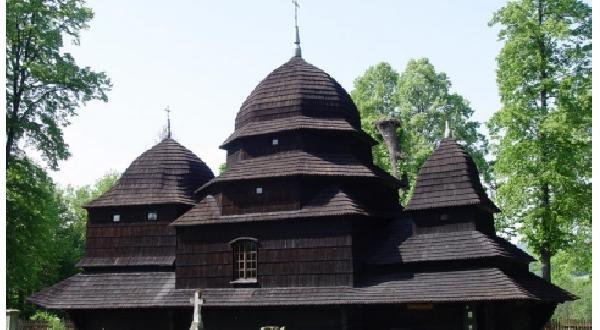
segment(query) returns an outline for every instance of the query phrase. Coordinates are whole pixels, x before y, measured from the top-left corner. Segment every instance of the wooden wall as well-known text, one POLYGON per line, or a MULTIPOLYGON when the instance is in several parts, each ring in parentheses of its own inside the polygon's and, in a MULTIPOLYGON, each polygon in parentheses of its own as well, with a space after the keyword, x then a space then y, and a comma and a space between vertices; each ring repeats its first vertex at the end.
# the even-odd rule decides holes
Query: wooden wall
POLYGON ((289 210, 298 210, 301 206, 300 185, 298 179, 294 178, 283 178, 285 179, 273 180, 247 181, 242 184, 234 184, 223 187, 220 197, 222 211, 222 215, 231 215, 260 212, 284 211, 289 210), (260 186, 263 190, 263 194, 256 194, 256 188, 260 186))
POLYGON ((311 220, 223 225, 209 225, 187 228, 178 228, 177 243, 176 274, 178 288, 227 287, 231 287, 230 281, 234 280, 233 275, 233 254, 229 241, 241 237, 252 237, 258 239, 257 270, 258 285, 262 287, 332 286, 337 285, 353 285, 352 239, 350 225, 342 220, 335 220, 311 220))
POLYGON ((169 206, 143 207, 99 208, 89 210, 89 218, 86 231, 86 257, 146 256, 161 256, 174 255, 176 242, 175 231, 169 224, 189 207, 174 205, 169 206), (159 220, 153 221, 146 220, 147 211, 157 211, 159 220), (119 213, 121 218, 120 222, 112 222, 113 213, 119 213))
POLYGON ((348 154, 353 155, 367 164, 372 164, 372 159, 371 146, 367 143, 359 138, 356 132, 331 132, 315 130, 304 130, 299 133, 295 131, 261 135, 243 138, 228 147, 226 162, 228 166, 232 166, 245 159, 268 155, 293 150, 301 150, 321 154, 348 154), (272 144, 272 139, 277 139, 279 144, 275 145, 272 144))
POLYGON ((166 308, 164 309, 123 309, 101 310, 77 310, 69 312, 69 315, 78 330, 142 330, 153 329, 176 330, 185 330, 189 329, 192 319, 193 309, 178 309, 166 308))

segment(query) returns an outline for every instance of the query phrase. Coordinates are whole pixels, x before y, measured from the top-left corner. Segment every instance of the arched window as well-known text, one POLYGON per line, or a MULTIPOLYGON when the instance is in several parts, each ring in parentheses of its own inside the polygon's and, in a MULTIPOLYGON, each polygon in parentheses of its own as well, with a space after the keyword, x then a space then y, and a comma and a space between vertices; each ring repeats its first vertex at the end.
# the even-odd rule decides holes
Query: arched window
POLYGON ((233 250, 234 272, 233 276, 235 281, 256 281, 257 273, 257 240, 253 238, 238 238, 230 242, 233 250))

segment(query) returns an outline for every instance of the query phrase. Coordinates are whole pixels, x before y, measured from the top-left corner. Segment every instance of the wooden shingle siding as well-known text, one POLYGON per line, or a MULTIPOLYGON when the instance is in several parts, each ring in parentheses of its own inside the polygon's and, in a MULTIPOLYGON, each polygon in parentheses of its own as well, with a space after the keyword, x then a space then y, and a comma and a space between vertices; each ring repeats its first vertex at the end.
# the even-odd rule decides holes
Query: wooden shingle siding
POLYGON ((353 281, 352 241, 349 226, 339 222, 323 221, 309 228, 303 226, 298 222, 294 224, 275 224, 269 225, 255 224, 251 226, 246 225, 230 226, 226 229, 217 227, 187 228, 178 229, 177 258, 176 262, 177 286, 190 288, 201 287, 231 287, 230 282, 233 278, 233 254, 229 241, 239 237, 252 237, 258 239, 258 281, 261 286, 298 286, 351 285, 353 281))

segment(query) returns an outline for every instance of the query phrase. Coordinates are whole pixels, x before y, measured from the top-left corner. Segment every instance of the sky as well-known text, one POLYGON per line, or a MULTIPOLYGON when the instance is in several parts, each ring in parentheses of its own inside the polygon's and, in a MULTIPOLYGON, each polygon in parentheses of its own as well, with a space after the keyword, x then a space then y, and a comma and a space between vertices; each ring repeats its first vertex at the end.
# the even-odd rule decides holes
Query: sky
MULTIPOLYGON (((225 152, 217 147, 233 132, 235 115, 242 103, 257 84, 273 70, 288 60, 294 53, 294 12, 291 0, 233 1, 137 1, 96 0, 87 2, 96 14, 88 30, 82 31, 80 46, 65 45, 64 50, 71 53, 80 65, 107 72, 113 83, 108 102, 93 101, 82 107, 64 130, 64 137, 73 156, 59 164, 60 170, 50 174, 59 185, 88 185, 112 169, 121 172, 140 154, 160 141, 159 135, 166 123, 165 106, 170 108, 173 137, 201 158, 218 174, 218 165, 224 162, 225 152)), ((469 100, 474 111, 474 120, 485 122, 501 106, 495 81, 496 57, 502 45, 497 39, 498 27, 489 27, 488 23, 495 11, 503 5, 505 1, 485 0, 361 1, 357 0, 333 1, 301 0, 298 12, 303 58, 333 76, 349 93, 353 88, 353 81, 370 66, 386 60, 400 73, 410 58, 428 57, 437 70, 446 73, 452 82, 453 90, 469 100)))

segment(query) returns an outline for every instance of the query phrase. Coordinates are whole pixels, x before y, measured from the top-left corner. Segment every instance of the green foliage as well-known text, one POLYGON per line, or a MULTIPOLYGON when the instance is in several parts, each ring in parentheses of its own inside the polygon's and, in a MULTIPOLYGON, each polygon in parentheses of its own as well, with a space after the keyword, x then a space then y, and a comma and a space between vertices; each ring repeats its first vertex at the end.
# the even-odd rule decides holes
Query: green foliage
POLYGON ((427 58, 409 60, 404 72, 399 74, 387 63, 382 63, 369 67, 365 73, 354 81, 354 89, 351 94, 360 112, 363 129, 380 142, 373 150, 374 161, 379 166, 389 171, 389 161, 388 152, 381 136, 377 130, 374 123, 382 117, 393 116, 401 120, 402 124, 397 133, 401 148, 401 158, 398 165, 400 172, 406 172, 409 179, 409 189, 401 195, 402 202, 406 203, 410 197, 418 170, 444 136, 445 125, 448 120, 454 138, 464 142, 475 161, 486 182, 490 182, 490 169, 485 157, 487 150, 487 142, 484 136, 478 132, 479 123, 469 120, 473 113, 473 109, 463 97, 450 91, 451 83, 444 72, 436 72, 434 67, 427 58))
POLYGON ((221 163, 219 166, 219 174, 221 174, 225 173, 228 169, 228 165, 225 163, 221 163))
POLYGON ((67 146, 63 139, 62 128, 69 124, 69 118, 75 115, 78 106, 92 100, 107 100, 106 92, 111 88, 110 81, 105 74, 92 71, 89 67, 79 67, 71 55, 60 51, 65 37, 72 40, 76 45, 79 41, 79 31, 88 27, 88 22, 94 17, 91 9, 84 6, 84 1, 80 0, 45 1, 41 0, 7 0, 6 7, 6 131, 7 135, 6 154, 7 159, 22 152, 24 144, 30 145, 38 149, 49 166, 56 169, 59 161, 68 158, 69 154, 67 146))
POLYGON ((497 227, 508 233, 520 233, 545 264, 549 266, 550 256, 569 246, 578 246, 579 262, 585 265, 591 257, 591 73, 591 8, 579 0, 520 0, 509 2, 495 14, 490 24, 502 26, 498 37, 505 43, 498 57, 497 81, 503 106, 488 122, 491 136, 495 142, 493 148, 496 159, 494 173, 497 180, 496 200, 503 212, 497 222, 497 227))
POLYGON ((49 326, 49 330, 62 330, 66 329, 65 325, 61 319, 57 316, 45 311, 38 311, 30 317, 30 320, 43 321, 47 322, 48 326, 49 326))
POLYGON ((28 159, 16 157, 10 160, 6 175, 6 211, 7 285, 7 303, 9 307, 20 309, 26 315, 31 309, 25 309, 24 298, 38 289, 52 283, 58 279, 57 274, 60 257, 58 251, 59 239, 58 230, 61 220, 61 213, 63 209, 53 183, 42 168, 36 165, 28 159))
MULTIPOLYGON (((554 266, 552 268, 552 278, 554 283, 564 289, 576 295, 579 299, 572 301, 563 303, 558 305, 552 317, 558 320, 570 319, 579 320, 592 320, 592 287, 591 262, 588 269, 585 265, 582 269, 578 257, 577 251, 562 250, 553 256, 551 261, 554 266)), ((540 262, 531 263, 531 271, 535 272, 539 274, 540 270, 540 262)))
POLYGON ((7 193, 7 237, 6 241, 7 251, 7 306, 20 309, 25 316, 33 313, 33 306, 25 304, 25 297, 42 288, 53 284, 77 272, 76 263, 82 257, 85 238, 86 211, 81 207, 112 186, 118 177, 113 171, 100 179, 93 185, 76 188, 69 187, 64 190, 57 189, 43 169, 26 158, 13 157, 10 161, 7 171, 6 189, 7 193))

